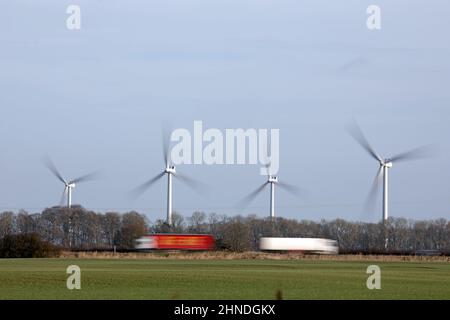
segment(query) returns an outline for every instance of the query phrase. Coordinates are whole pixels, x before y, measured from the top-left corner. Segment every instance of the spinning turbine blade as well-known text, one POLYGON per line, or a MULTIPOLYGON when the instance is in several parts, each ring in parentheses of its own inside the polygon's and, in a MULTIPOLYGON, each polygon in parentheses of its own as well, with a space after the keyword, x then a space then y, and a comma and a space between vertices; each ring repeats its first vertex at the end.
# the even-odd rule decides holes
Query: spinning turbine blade
POLYGON ((45 157, 44 159, 44 163, 47 167, 62 183, 66 184, 66 182, 65 180, 59 172, 54 164, 49 157, 45 157))
POLYGON ((374 205, 374 204, 378 196, 382 175, 382 170, 383 170, 382 166, 380 166, 376 174, 375 178, 373 182, 370 190, 366 198, 364 206, 364 213, 369 211, 373 213, 374 205))
POLYGON ((179 172, 178 171, 175 175, 174 173, 174 177, 179 179, 181 181, 187 185, 191 188, 198 192, 205 192, 208 188, 206 184, 179 172))
POLYGON ((271 164, 270 161, 267 160, 267 162, 264 166, 264 167, 266 170, 266 175, 269 176, 270 176, 270 168, 271 164))
POLYGON ((163 155, 164 163, 166 167, 171 166, 169 153, 170 143, 170 131, 167 125, 165 125, 162 129, 162 145, 163 151, 162 149, 163 155))
POLYGON ((244 208, 248 206, 254 199, 257 195, 263 191, 267 184, 268 185, 270 183, 266 182, 264 184, 259 187, 254 191, 241 200, 238 204, 237 207, 244 208))
POLYGON ((165 175, 165 172, 163 172, 159 174, 141 185, 137 187, 130 192, 130 195, 135 198, 139 196, 152 186, 152 185, 160 179, 165 175))
POLYGON ((382 161, 380 156, 376 153, 368 141, 365 137, 362 131, 358 125, 355 122, 347 127, 348 131, 357 142, 369 153, 372 157, 380 162, 382 161))
POLYGON ((269 176, 270 176, 271 172, 270 173, 271 162, 267 154, 271 149, 271 141, 269 140, 270 141, 266 144, 265 142, 263 145, 265 149, 268 151, 264 153, 264 158, 265 164, 263 165, 266 170, 266 175, 269 176))
POLYGON ((64 206, 65 200, 66 200, 67 192, 67 186, 65 186, 64 190, 61 197, 59 204, 60 204, 60 207, 64 206))
POLYGON ((433 155, 435 150, 435 148, 431 145, 426 145, 428 146, 423 146, 413 149, 409 151, 398 154, 390 158, 390 161, 395 162, 401 161, 412 160, 429 157, 433 155))
POLYGON ((100 176, 100 172, 99 171, 95 171, 95 172, 90 173, 77 178, 69 182, 71 183, 69 184, 73 183, 77 184, 78 183, 84 182, 92 180, 94 180, 100 176))
POLYGON ((296 196, 300 196, 306 192, 302 189, 296 186, 283 182, 278 182, 278 184, 277 185, 283 189, 296 196))

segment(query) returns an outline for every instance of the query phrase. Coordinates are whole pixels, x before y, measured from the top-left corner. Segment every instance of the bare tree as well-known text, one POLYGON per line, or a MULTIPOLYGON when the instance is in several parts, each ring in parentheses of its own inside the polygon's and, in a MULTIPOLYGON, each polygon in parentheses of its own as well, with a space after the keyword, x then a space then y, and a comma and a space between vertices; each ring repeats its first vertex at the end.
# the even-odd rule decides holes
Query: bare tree
POLYGON ((189 227, 188 230, 191 233, 205 233, 207 230, 207 226, 205 222, 206 220, 206 214, 203 212, 199 212, 197 211, 192 214, 192 216, 188 218, 189 227))
POLYGON ((122 219, 121 227, 116 237, 115 242, 119 247, 126 248, 134 248, 135 242, 136 239, 146 234, 148 230, 146 220, 144 216, 136 212, 130 212, 123 214, 122 219))
POLYGON ((4 212, 0 214, 0 237, 2 237, 13 234, 14 230, 14 213, 12 212, 4 212))
POLYGON ((240 217, 236 217, 231 219, 225 224, 221 226, 222 239, 222 243, 225 249, 238 252, 242 252, 251 249, 251 232, 250 228, 248 224, 245 220, 240 217))
POLYGON ((105 239, 106 244, 109 248, 114 246, 114 240, 116 236, 120 229, 120 225, 121 223, 119 214, 114 212, 108 212, 103 216, 102 223, 103 228, 103 232, 105 239))

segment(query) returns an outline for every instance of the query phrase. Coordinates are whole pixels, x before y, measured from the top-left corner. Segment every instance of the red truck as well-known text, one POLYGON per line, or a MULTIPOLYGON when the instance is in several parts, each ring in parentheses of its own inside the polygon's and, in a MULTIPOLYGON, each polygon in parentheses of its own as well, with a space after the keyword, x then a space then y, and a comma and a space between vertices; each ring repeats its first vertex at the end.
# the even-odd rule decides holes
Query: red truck
POLYGON ((144 236, 136 240, 136 250, 180 250, 197 251, 213 250, 215 246, 215 240, 214 236, 210 235, 200 234, 153 234, 144 236))

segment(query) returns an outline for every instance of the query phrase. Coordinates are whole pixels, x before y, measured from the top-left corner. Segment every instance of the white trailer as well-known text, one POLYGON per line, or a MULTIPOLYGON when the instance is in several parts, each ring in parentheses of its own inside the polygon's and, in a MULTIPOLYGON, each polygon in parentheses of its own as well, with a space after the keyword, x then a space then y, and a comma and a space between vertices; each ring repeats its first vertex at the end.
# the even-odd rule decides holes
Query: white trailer
POLYGON ((290 238, 268 237, 264 237, 260 239, 260 250, 265 251, 298 251, 311 253, 318 254, 338 254, 339 251, 337 241, 328 239, 312 238, 290 238))

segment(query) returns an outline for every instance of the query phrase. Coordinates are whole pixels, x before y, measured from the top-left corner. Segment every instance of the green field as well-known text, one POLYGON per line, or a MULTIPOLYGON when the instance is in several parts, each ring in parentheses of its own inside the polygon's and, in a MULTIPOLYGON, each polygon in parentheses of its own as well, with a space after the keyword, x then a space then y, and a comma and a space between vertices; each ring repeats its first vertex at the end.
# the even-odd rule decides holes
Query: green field
POLYGON ((104 260, 98 259, 0 259, 0 299, 275 299, 278 291, 284 299, 450 299, 450 264, 443 262, 365 262, 289 260, 172 260, 116 259, 104 260), (382 290, 367 290, 366 285, 367 276, 366 269, 369 264, 378 264, 382 271, 382 290), (66 268, 70 265, 78 265, 81 269, 81 290, 67 290, 66 285, 66 268))

